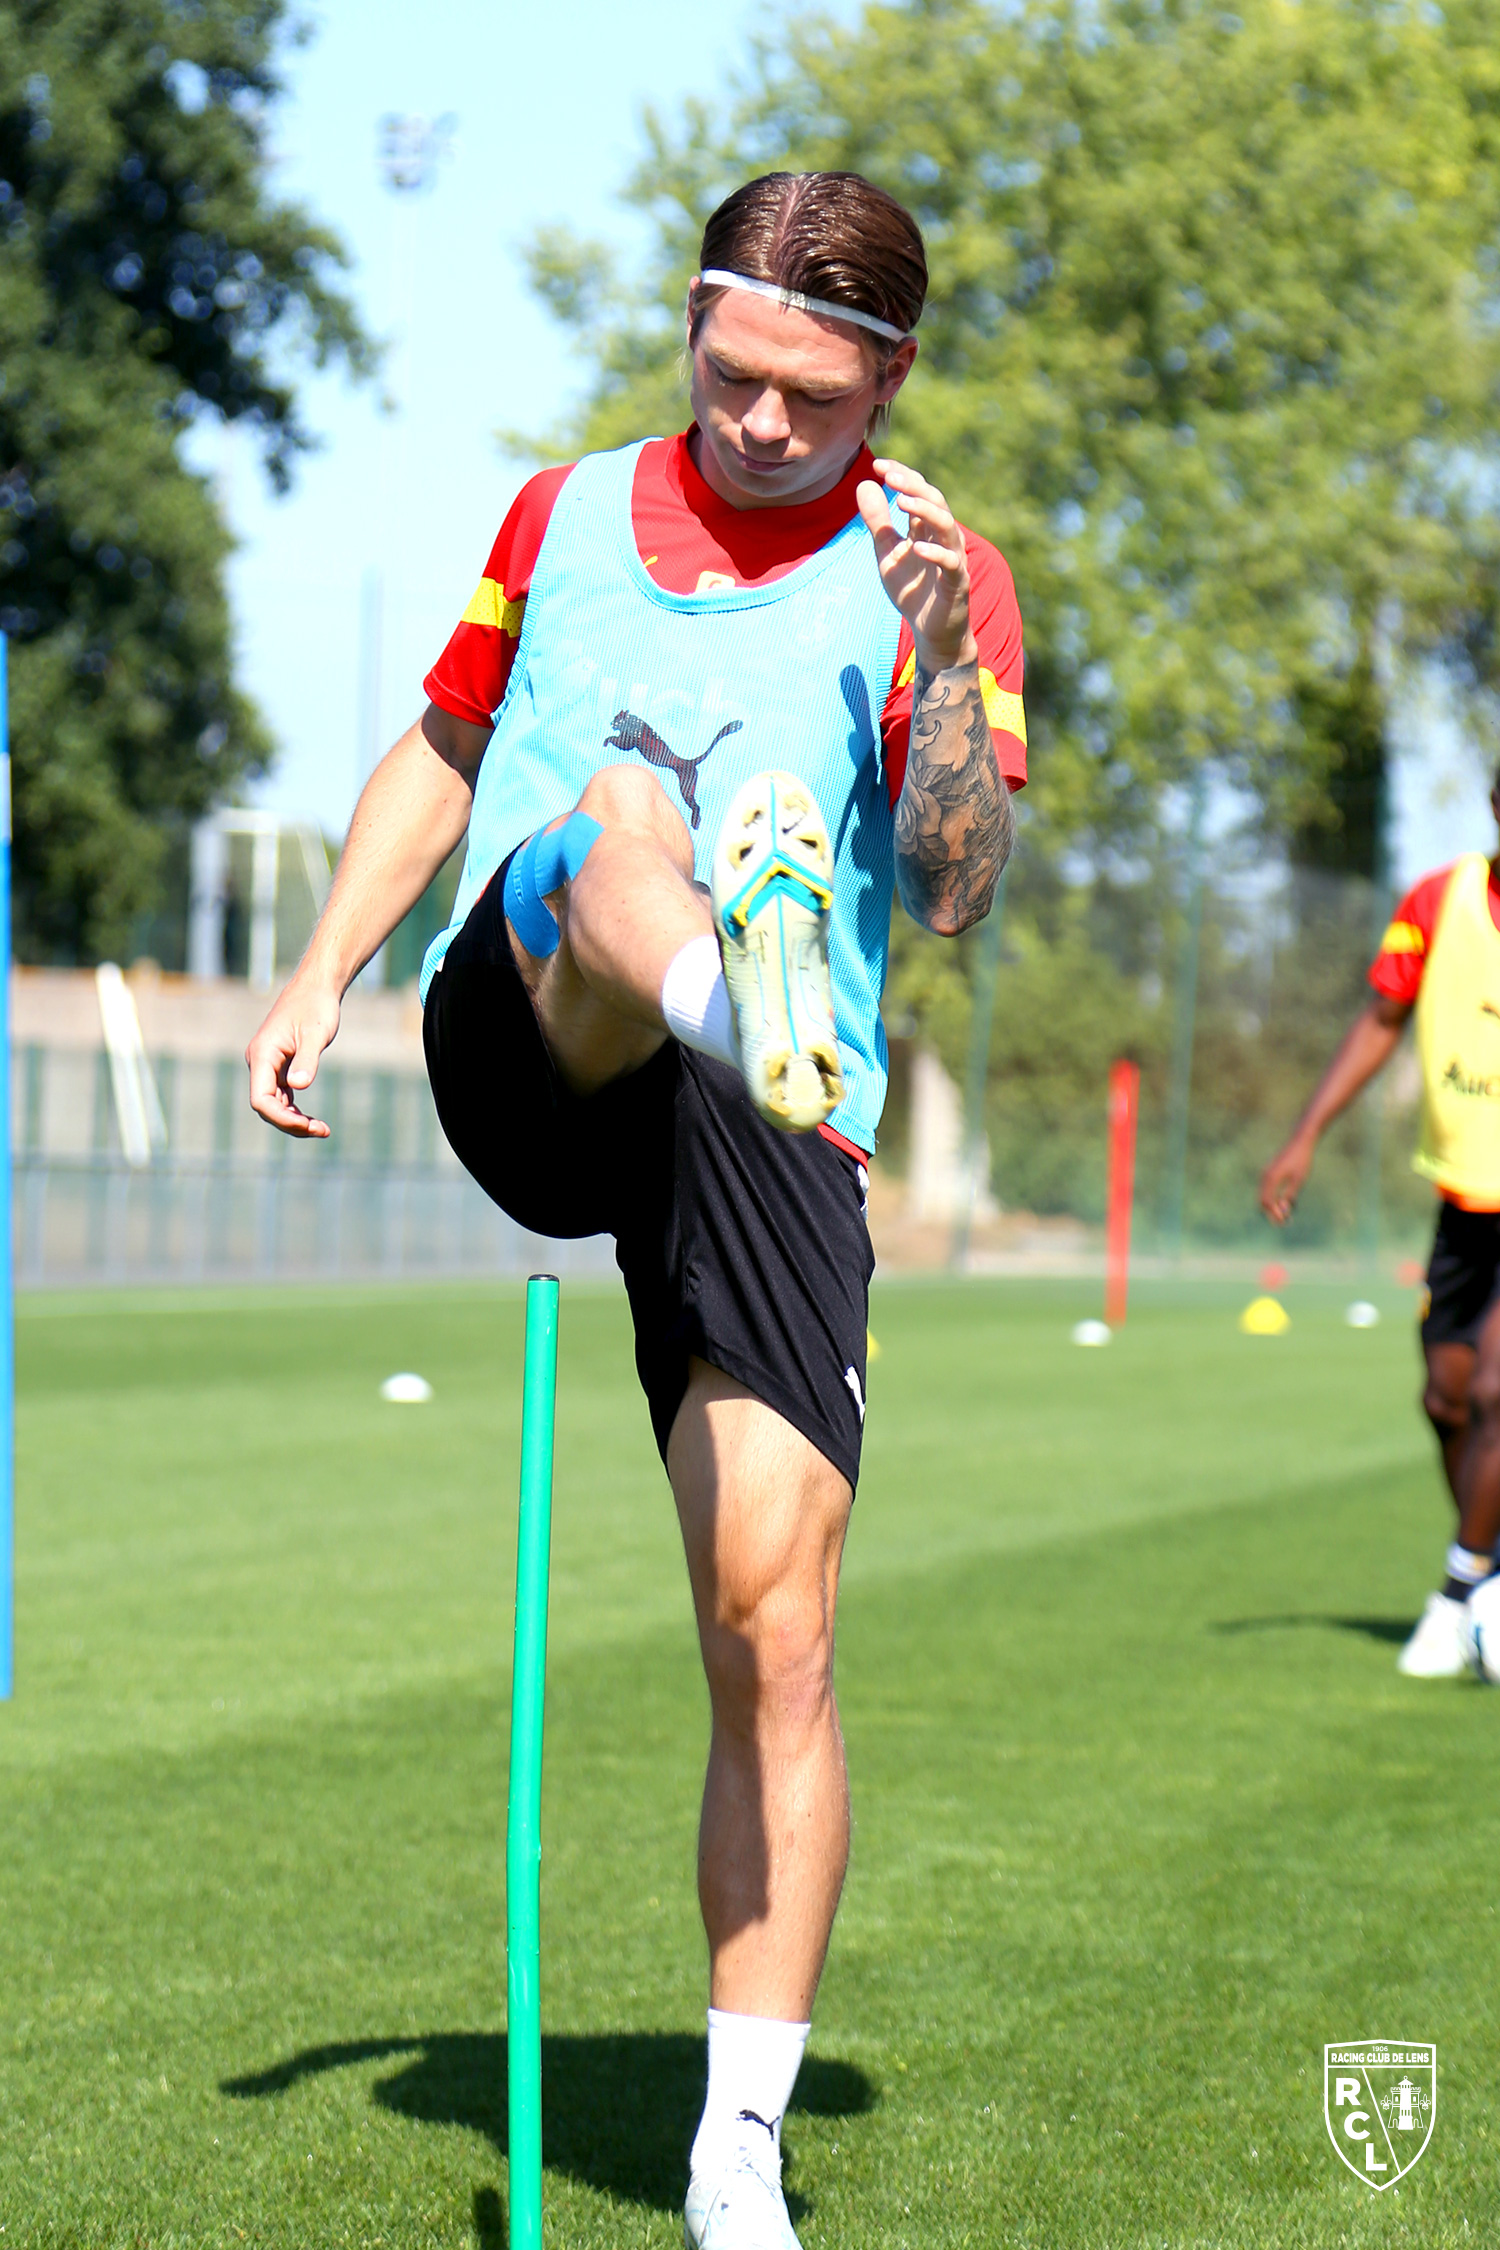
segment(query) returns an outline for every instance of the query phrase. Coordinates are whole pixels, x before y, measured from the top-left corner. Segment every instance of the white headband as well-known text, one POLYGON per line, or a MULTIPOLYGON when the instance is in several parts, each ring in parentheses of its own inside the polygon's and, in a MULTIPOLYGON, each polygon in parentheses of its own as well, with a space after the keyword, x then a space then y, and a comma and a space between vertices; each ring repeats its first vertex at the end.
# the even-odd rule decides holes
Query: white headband
POLYGON ((738 289, 778 303, 784 307, 852 323, 896 344, 909 340, 907 332, 879 318, 837 303, 812 297, 724 269, 708 269, 698 277, 702 283, 718 287, 738 289))

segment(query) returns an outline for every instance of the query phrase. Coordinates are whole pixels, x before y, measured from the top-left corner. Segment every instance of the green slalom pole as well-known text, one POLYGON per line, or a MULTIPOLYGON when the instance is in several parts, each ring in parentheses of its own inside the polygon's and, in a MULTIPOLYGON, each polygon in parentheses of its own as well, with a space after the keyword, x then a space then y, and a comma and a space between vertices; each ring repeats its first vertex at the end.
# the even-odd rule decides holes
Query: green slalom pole
POLYGON ((507 1875, 509 2238, 511 2250, 542 2250, 542 2110, 540 2004, 540 1816, 559 1297, 557 1277, 532 1275, 527 1288, 507 1840, 507 1875))

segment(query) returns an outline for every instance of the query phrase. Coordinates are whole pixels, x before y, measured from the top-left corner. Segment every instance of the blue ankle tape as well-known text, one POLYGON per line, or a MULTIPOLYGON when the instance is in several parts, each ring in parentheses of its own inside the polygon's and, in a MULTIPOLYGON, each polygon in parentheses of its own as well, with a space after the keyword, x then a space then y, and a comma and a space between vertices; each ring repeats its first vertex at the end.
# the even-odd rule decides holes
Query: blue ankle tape
POLYGON ((603 825, 582 811, 575 811, 558 829, 537 832, 513 854, 505 885, 505 912, 525 948, 535 959, 550 956, 560 941, 559 927, 544 898, 577 876, 603 825))

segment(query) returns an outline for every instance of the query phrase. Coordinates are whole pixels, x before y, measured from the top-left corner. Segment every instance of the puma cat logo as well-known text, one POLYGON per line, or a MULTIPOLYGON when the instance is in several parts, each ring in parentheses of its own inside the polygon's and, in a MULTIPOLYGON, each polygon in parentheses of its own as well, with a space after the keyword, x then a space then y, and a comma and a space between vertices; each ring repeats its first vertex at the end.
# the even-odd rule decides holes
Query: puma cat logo
POLYGON ((701 816, 696 794, 697 769, 725 737, 742 729, 743 722, 732 721, 721 727, 704 752, 692 759, 680 757, 647 722, 628 710, 619 710, 613 717, 613 732, 605 738, 606 747, 637 752, 648 762, 676 778, 693 829, 699 827, 701 816))

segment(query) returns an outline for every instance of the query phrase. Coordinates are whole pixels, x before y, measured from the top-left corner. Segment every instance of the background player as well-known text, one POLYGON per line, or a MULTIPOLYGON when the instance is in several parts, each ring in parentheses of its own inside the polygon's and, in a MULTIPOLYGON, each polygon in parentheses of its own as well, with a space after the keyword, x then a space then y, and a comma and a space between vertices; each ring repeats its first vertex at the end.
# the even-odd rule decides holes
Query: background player
MULTIPOLYGON (((1470 1666, 1465 1604, 1474 1587, 1492 1573, 1500 1530, 1500 872, 1500 861, 1475 852, 1420 880, 1398 906, 1368 976, 1376 996, 1350 1028, 1288 1142, 1261 1176, 1261 1206, 1278 1225, 1286 1222, 1310 1169, 1320 1134, 1387 1061, 1414 1009, 1422 1079, 1422 1124, 1414 1168, 1435 1183, 1441 1199, 1421 1330, 1427 1374, 1423 1405, 1437 1436, 1459 1519, 1442 1587, 1432 1594, 1398 1661, 1401 1671, 1420 1677, 1456 1677, 1470 1666)), ((1490 806, 1500 822, 1499 773, 1490 806)))
POLYGON ((693 427, 534 479, 510 514, 464 622, 428 682, 430 707, 371 777, 310 951, 249 1049, 252 1105, 291 1134, 327 1131, 300 1107, 348 984, 468 831, 468 858, 453 922, 427 957, 425 1037, 440 1118, 462 1160, 513 1217, 547 1235, 613 1232, 635 1319, 637 1362, 682 1525, 713 1715, 698 1872, 711 1964, 707 2103, 692 2152, 687 2238, 705 2250, 786 2250, 793 2240, 780 2187, 778 2147, 847 1861, 849 1803, 831 1668, 838 1571, 861 1449, 869 1247, 862 1200, 886 1079, 879 1005, 893 889, 930 930, 955 934, 987 912, 1013 833, 1007 779, 1024 779, 1020 628, 1006 565, 954 521, 941 492, 864 443, 909 374, 927 275, 919 230, 893 199, 850 174, 754 180, 710 217, 688 306, 693 427), (762 850, 771 766, 794 769, 792 803, 828 816, 776 825, 764 894, 818 935, 791 960, 789 982, 831 981, 838 1059, 818 1132, 773 1130, 774 1089, 738 1072, 758 1033, 743 990, 731 1011, 704 883, 712 878, 726 945, 725 855, 762 850), (831 869, 831 911, 800 904, 831 869))

